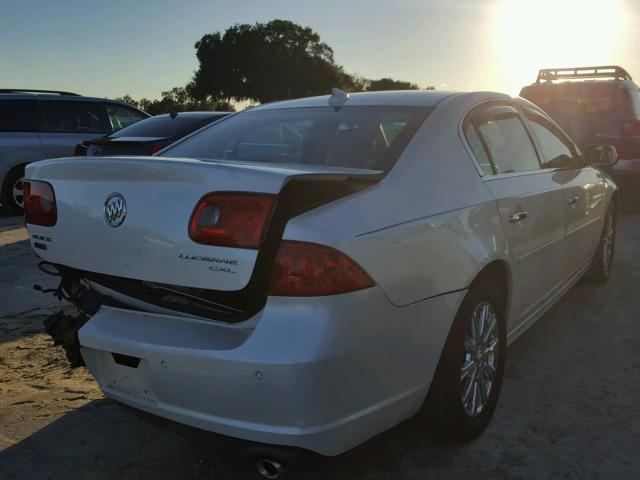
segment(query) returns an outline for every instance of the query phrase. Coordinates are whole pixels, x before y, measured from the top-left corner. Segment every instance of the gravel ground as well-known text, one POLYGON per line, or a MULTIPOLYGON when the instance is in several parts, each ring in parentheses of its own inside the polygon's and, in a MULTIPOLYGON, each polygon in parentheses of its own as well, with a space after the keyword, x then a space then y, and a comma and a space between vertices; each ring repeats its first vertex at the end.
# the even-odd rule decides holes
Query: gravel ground
MULTIPOLYGON (((502 396, 492 424, 480 438, 463 446, 438 445, 428 438, 420 421, 410 420, 342 456, 306 464, 292 478, 344 480, 495 478, 506 479, 640 479, 640 298, 638 291, 640 276, 640 216, 622 216, 619 223, 618 249, 612 278, 608 286, 577 285, 549 313, 510 347, 502 396)), ((144 420, 102 396, 84 369, 70 371, 61 353, 42 332, 41 320, 57 306, 52 297, 32 291, 34 282, 51 288, 55 280, 39 272, 18 219, 0 216, 0 468, 0 479, 237 479, 252 478, 238 458, 221 450, 206 439, 185 437, 144 420)))

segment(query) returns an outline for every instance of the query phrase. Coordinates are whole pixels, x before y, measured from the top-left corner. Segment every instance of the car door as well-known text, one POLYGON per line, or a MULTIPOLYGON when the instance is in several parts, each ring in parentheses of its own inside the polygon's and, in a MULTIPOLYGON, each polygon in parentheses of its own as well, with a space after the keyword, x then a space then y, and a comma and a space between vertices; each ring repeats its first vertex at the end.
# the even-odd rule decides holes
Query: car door
POLYGON ((587 165, 583 162, 576 146, 548 116, 533 107, 526 105, 522 107, 530 127, 539 146, 543 157, 543 167, 555 169, 554 177, 563 187, 565 205, 566 231, 566 241, 567 275, 573 274, 590 262, 599 241, 605 209, 605 188, 603 175, 597 170, 587 165))
POLYGON ((39 100, 39 106, 43 123, 40 136, 42 145, 47 158, 53 158, 73 156, 76 145, 88 140, 105 134, 107 130, 97 102, 63 100, 39 100))
POLYGON ((512 255, 513 291, 511 297, 511 322, 524 321, 546 303, 564 279, 564 272, 561 266, 564 261, 565 225, 563 187, 554 176, 553 170, 541 168, 539 154, 523 119, 513 103, 505 101, 483 104, 471 111, 466 118, 463 126, 466 136, 484 175, 483 180, 495 198, 512 255))

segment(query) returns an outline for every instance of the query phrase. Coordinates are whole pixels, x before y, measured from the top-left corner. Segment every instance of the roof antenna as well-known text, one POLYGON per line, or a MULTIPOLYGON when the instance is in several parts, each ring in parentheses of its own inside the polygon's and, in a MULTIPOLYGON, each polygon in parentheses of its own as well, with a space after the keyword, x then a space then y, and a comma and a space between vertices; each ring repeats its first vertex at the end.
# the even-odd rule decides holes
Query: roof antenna
POLYGON ((169 115, 171 119, 175 119, 178 115, 178 113, 176 112, 171 112, 169 115))
POLYGON ((349 98, 349 93, 346 92, 338 88, 332 88, 331 95, 328 102, 330 106, 342 106, 349 98))

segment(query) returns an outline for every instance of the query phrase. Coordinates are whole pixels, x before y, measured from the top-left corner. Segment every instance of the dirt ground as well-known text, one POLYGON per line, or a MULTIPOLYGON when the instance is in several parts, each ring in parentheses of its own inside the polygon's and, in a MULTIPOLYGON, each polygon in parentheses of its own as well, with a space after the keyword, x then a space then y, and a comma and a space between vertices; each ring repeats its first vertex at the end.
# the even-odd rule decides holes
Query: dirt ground
MULTIPOLYGON (((463 446, 448 446, 432 442, 420 421, 410 420, 342 456, 306 464, 292 478, 308 480, 325 479, 463 479, 484 478, 515 479, 640 479, 640 237, 640 216, 622 216, 619 223, 618 247, 611 282, 603 287, 584 284, 576 285, 548 314, 510 347, 502 396, 492 424, 480 438, 463 446)), ((0 216, 0 479, 235 479, 254 478, 241 460, 204 439, 188 438, 142 419, 102 396, 85 369, 70 370, 61 351, 42 332, 42 318, 59 307, 53 297, 33 291, 32 284, 55 287, 55 279, 40 273, 18 219, 0 216)))

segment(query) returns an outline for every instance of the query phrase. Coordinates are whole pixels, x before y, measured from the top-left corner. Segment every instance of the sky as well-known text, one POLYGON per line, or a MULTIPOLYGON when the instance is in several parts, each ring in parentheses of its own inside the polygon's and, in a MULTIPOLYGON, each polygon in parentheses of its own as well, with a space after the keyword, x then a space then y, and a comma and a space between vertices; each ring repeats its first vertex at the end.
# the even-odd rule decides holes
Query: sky
POLYGON ((161 91, 187 84, 197 67, 194 45, 204 34, 222 31, 233 24, 263 22, 277 18, 290 20, 315 30, 334 51, 336 60, 348 72, 371 78, 390 77, 447 90, 489 90, 517 94, 521 87, 534 81, 539 68, 615 64, 625 67, 634 78, 640 78, 640 56, 634 46, 640 44, 640 0, 239 0, 100 0, 0 0, 0 88, 32 88, 70 90, 85 95, 112 98, 128 94, 134 97, 159 98, 161 91))

